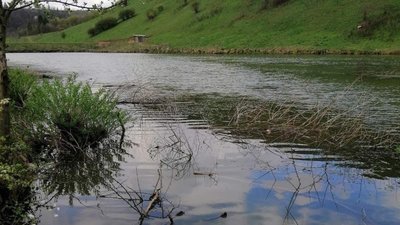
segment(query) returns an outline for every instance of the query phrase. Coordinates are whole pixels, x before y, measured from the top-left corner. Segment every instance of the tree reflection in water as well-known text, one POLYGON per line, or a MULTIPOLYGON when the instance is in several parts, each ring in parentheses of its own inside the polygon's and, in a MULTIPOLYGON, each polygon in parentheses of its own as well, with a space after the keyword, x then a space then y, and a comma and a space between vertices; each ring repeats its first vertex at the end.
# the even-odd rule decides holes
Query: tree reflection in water
MULTIPOLYGON (((135 189, 125 184, 118 178, 121 163, 125 158, 130 156, 123 147, 128 147, 133 145, 129 143, 122 143, 124 134, 119 138, 109 138, 99 143, 93 144, 84 148, 73 145, 64 145, 64 148, 59 148, 52 153, 47 163, 40 172, 38 184, 42 191, 45 204, 55 201, 60 197, 68 197, 70 206, 74 204, 74 200, 83 204, 80 197, 85 196, 94 196, 100 199, 118 199, 127 204, 139 217, 139 224, 143 223, 145 219, 152 218, 167 219, 171 225, 174 217, 172 214, 176 207, 173 203, 166 198, 166 193, 162 193, 163 187, 163 169, 165 168, 177 171, 176 177, 185 175, 191 167, 192 151, 186 140, 181 139, 176 132, 171 129, 173 135, 169 137, 163 146, 157 146, 149 150, 149 154, 156 158, 160 158, 160 169, 157 170, 157 176, 154 186, 154 190, 150 192, 141 190, 139 177, 137 181, 138 188, 135 189), (69 147, 67 150, 65 146, 69 147)), ((100 209, 102 205, 97 205, 100 209)), ((147 191, 149 187, 145 187, 147 191)))
MULTIPOLYGON (((179 180, 183 178, 191 172, 193 168, 193 153, 199 149, 194 149, 189 139, 185 135, 184 131, 170 124, 165 124, 169 134, 166 136, 156 141, 154 146, 148 149, 148 153, 151 159, 159 162, 159 167, 157 170, 157 176, 155 176, 154 189, 151 191, 143 191, 141 187, 138 171, 136 169, 137 185, 138 186, 136 190, 115 179, 108 187, 108 191, 101 194, 100 197, 105 198, 122 200, 139 216, 138 220, 138 224, 143 224, 146 219, 166 219, 170 224, 174 224, 174 218, 184 215, 183 211, 176 213, 174 211, 178 206, 167 198, 167 193, 171 183, 174 180, 179 180), (163 171, 169 172, 170 176, 165 177, 163 171), (163 184, 166 179, 167 185, 163 184)), ((144 187, 144 190, 149 190, 149 187, 144 187)))
MULTIPOLYGON (((389 196, 398 196, 396 192, 390 194, 392 190, 396 190, 399 184, 397 179, 388 178, 384 180, 373 179, 364 175, 369 170, 347 167, 343 167, 344 160, 339 159, 335 160, 334 156, 318 154, 302 155, 295 153, 307 150, 303 147, 296 146, 279 149, 272 147, 261 148, 257 146, 250 147, 247 143, 246 150, 242 153, 255 159, 258 169, 254 170, 251 175, 253 182, 252 186, 246 195, 246 200, 249 213, 253 214, 279 211, 280 219, 275 217, 274 224, 344 224, 389 224, 393 224, 397 217, 398 207, 391 207, 392 202, 381 203, 389 196), (277 154, 284 151, 292 153, 280 154, 282 164, 276 165, 271 165, 272 158, 263 162, 263 156, 267 152, 277 154)), ((307 149, 312 152, 318 149, 307 149)))
MULTIPOLYGON (((267 219, 272 224, 340 224, 344 221, 348 224, 372 224, 377 221, 381 224, 389 224, 395 220, 394 215, 382 220, 376 215, 385 212, 398 212, 397 208, 380 203, 387 193, 377 190, 384 182, 363 176, 366 170, 345 166, 346 160, 303 145, 289 144, 282 145, 261 144, 256 140, 242 140, 218 134, 212 138, 207 134, 200 132, 197 138, 184 126, 168 124, 161 134, 149 140, 149 150, 144 146, 154 166, 145 170, 136 169, 136 179, 117 177, 120 167, 118 157, 123 158, 126 154, 118 148, 118 142, 110 142, 110 145, 103 144, 89 150, 54 156, 54 163, 50 163, 42 173, 44 190, 52 197, 63 195, 68 195, 71 203, 79 195, 91 195, 104 200, 116 200, 120 206, 123 201, 139 224, 154 222, 155 218, 165 223, 190 224, 194 223, 209 224, 211 219, 224 219, 229 224, 246 224, 241 221, 257 224, 266 224, 267 219), (211 190, 220 192, 208 193, 208 187, 203 187, 196 183, 196 188, 185 182, 193 178, 197 174, 203 174, 205 179, 213 180, 211 190), (214 158, 218 165, 210 174, 218 174, 218 181, 207 173, 197 173, 200 168, 211 168, 214 158), (218 151, 203 151, 206 146, 218 146, 218 151), (180 193, 178 187, 183 185, 183 189, 188 189, 188 193, 180 193), (228 216, 219 218, 218 214, 226 212, 228 216), (374 199, 369 196, 375 191, 378 197, 374 199), (156 175, 145 174, 151 169, 156 175), (214 202, 206 202, 215 197, 214 202), (243 186, 242 190, 234 185, 243 186), (217 202, 222 206, 213 206, 217 202), (197 212, 196 207, 202 208, 197 212)), ((389 188, 391 180, 384 188, 389 188)), ((134 174, 135 170, 126 171, 134 174)))
POLYGON ((114 177, 120 170, 120 164, 125 157, 129 156, 123 147, 129 145, 128 143, 123 144, 121 139, 107 138, 100 143, 92 144, 91 146, 81 147, 70 145, 69 148, 58 149, 48 156, 48 161, 39 174, 39 184, 41 188, 48 196, 49 200, 55 199, 61 196, 69 196, 69 202, 72 205, 76 195, 98 195, 100 190, 106 187, 114 181, 114 177))

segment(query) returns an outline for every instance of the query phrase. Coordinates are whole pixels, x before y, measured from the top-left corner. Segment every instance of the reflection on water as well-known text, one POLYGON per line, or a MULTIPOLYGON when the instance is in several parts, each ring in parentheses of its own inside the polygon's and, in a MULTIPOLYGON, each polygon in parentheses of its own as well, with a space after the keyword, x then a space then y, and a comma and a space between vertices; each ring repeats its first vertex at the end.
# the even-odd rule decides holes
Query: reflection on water
MULTIPOLYGON (((119 176, 83 179, 88 174, 104 175, 101 164, 110 159, 96 158, 92 161, 69 160, 65 163, 56 162, 48 174, 44 173, 44 185, 49 191, 62 194, 51 203, 55 206, 50 210, 42 210, 41 225, 106 225, 149 224, 182 224, 350 224, 396 224, 400 221, 399 180, 398 176, 389 176, 397 169, 395 160, 387 160, 383 157, 370 157, 372 153, 349 157, 340 157, 317 148, 311 149, 304 146, 284 143, 264 143, 256 138, 239 140, 223 132, 217 132, 205 121, 179 114, 166 114, 136 105, 124 105, 126 109, 136 116, 135 126, 126 132, 126 137, 137 144, 126 150, 134 157, 129 157, 120 166, 119 176), (383 180, 369 176, 380 169, 383 180), (71 193, 79 204, 69 205, 71 193), (386 164, 395 164, 385 167, 381 166, 386 164), (100 186, 104 182, 111 184, 100 186)), ((249 96, 278 101, 289 101, 305 107, 332 102, 332 97, 337 98, 335 107, 346 108, 366 99, 366 103, 353 109, 365 114, 368 122, 380 129, 392 129, 395 133, 399 126, 400 78, 400 61, 395 57, 291 57, 182 56, 129 54, 10 54, 10 64, 31 65, 34 69, 55 71, 60 73, 77 72, 81 80, 89 80, 95 84, 143 86, 151 87, 152 94, 213 93, 236 96, 249 96)))
POLYGON ((110 137, 94 146, 83 148, 63 148, 47 155, 45 165, 39 173, 39 185, 45 195, 43 198, 50 199, 56 199, 60 196, 68 196, 70 205, 73 205, 73 199, 79 200, 76 195, 93 195, 97 196, 99 191, 114 181, 114 176, 116 176, 120 170, 120 164, 124 158, 129 156, 122 147, 123 145, 120 141, 114 140, 114 137, 110 137))
MULTIPOLYGON (((262 144, 257 140, 244 140, 238 144, 233 137, 216 134, 207 129, 193 129, 191 123, 195 127, 205 121, 184 121, 182 117, 175 119, 160 117, 159 111, 152 114, 148 109, 127 136, 139 145, 129 151, 132 155, 122 167, 123 176, 116 179, 127 189, 121 189, 118 182, 113 190, 102 190, 100 198, 96 199, 89 196, 78 196, 83 205, 68 206, 68 198, 60 198, 52 211, 43 212, 41 224, 139 224, 141 220, 141 212, 145 211, 156 189, 164 202, 165 208, 155 207, 143 224, 170 224, 169 214, 175 224, 330 224, 394 224, 399 221, 398 179, 377 180, 363 176, 366 170, 339 166, 343 161, 331 161, 329 156, 313 154, 301 158, 300 152, 308 150, 302 146, 292 147, 262 144), (137 210, 125 199, 141 199, 146 200, 137 210), (115 190, 124 195, 124 200, 117 195, 115 190), (162 179, 158 182, 161 169, 162 179), (220 217, 226 212, 227 218, 220 217), (182 211, 183 215, 177 216, 182 211)), ((131 106, 126 109, 139 113, 145 109, 131 106)))
POLYGON ((351 107, 365 113, 370 117, 369 122, 390 127, 399 127, 400 103, 400 61, 398 57, 370 56, 349 57, 343 56, 191 56, 169 55, 135 54, 64 53, 24 54, 7 54, 11 65, 29 66, 33 69, 56 72, 63 75, 76 72, 81 80, 88 80, 96 84, 117 85, 135 84, 140 87, 146 86, 156 88, 152 94, 172 94, 189 92, 200 93, 216 93, 234 95, 247 95, 269 100, 284 101, 290 100, 304 106, 313 106, 332 102, 332 98, 336 99, 337 106, 347 109, 351 107))

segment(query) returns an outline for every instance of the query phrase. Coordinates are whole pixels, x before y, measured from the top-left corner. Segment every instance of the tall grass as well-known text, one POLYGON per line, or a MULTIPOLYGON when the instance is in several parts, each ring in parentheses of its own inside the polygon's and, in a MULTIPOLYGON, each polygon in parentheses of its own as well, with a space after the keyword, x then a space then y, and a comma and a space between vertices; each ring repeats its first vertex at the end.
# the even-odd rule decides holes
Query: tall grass
POLYGON ((248 98, 242 98, 222 96, 206 96, 197 95, 193 96, 186 96, 180 97, 178 101, 185 102, 194 102, 178 108, 188 115, 192 118, 204 119, 210 122, 213 126, 227 130, 233 135, 244 138, 253 138, 262 139, 268 143, 280 142, 305 144, 311 147, 321 148, 328 151, 330 150, 339 151, 345 149, 384 148, 389 149, 393 149, 395 145, 399 143, 400 138, 394 134, 378 130, 371 127, 364 122, 365 117, 361 114, 355 114, 352 109, 344 110, 338 110, 332 105, 317 106, 306 108, 301 108, 297 104, 289 102, 281 102, 267 101, 248 98))
POLYGON ((10 81, 10 98, 15 105, 15 106, 20 107, 24 107, 28 97, 30 94, 32 90, 37 84, 37 76, 36 76, 32 73, 19 69, 12 69, 9 71, 10 81))
POLYGON ((27 112, 29 134, 33 140, 38 141, 43 144, 51 144, 60 147, 67 148, 74 146, 81 148, 89 147, 111 135, 126 122, 127 116, 123 111, 116 108, 116 98, 114 94, 102 89, 96 92, 92 91, 91 87, 87 84, 75 81, 71 76, 68 80, 64 81, 58 79, 51 81, 45 81, 34 89, 26 104, 27 112))

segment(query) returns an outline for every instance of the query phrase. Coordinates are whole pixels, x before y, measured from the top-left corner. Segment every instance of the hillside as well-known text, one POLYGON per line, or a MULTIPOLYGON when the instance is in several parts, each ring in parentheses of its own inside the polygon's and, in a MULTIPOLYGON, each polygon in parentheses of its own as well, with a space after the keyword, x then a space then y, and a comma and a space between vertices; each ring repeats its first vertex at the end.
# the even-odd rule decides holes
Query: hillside
POLYGON ((128 38, 135 34, 144 34, 150 37, 147 43, 175 48, 235 48, 239 49, 248 48, 318 49, 369 51, 377 51, 395 53, 400 52, 400 1, 396 0, 255 0, 197 0, 197 8, 193 4, 194 0, 129 0, 127 8, 134 9, 137 16, 120 23, 115 27, 93 37, 89 36, 87 32, 100 19, 112 16, 116 18, 123 8, 118 7, 94 19, 61 32, 57 32, 12 40, 10 44, 17 43, 84 43, 91 42, 95 43, 102 40, 119 40, 128 38), (158 11, 158 15, 153 19, 148 19, 147 14, 150 10, 158 11))

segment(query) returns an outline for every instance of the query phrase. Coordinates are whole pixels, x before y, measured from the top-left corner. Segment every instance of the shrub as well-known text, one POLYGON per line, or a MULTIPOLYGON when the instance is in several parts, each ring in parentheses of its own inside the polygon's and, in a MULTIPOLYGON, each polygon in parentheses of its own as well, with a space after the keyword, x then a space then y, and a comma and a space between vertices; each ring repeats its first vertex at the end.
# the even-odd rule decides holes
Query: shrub
POLYGON ((116 108, 116 99, 114 95, 102 89, 94 93, 88 84, 76 83, 73 77, 64 82, 60 80, 55 80, 51 82, 45 81, 33 90, 31 97, 27 101, 28 116, 31 122, 28 128, 31 141, 43 146, 50 145, 56 145, 52 147, 81 149, 95 145, 116 132, 118 128, 126 122, 127 116, 124 112, 116 108))
POLYGON ((0 224, 33 224, 35 218, 31 218, 27 215, 31 214, 33 199, 33 194, 31 190, 31 185, 35 178, 35 174, 34 167, 26 162, 29 152, 27 146, 20 142, 13 142, 11 145, 5 144, 4 139, 0 139, 0 207, 1 211, 0 216, 0 224))
POLYGON ((177 10, 180 10, 188 5, 189 1, 188 3, 188 0, 180 0, 181 2, 182 3, 178 5, 177 10))
POLYGON ((88 33, 90 37, 92 37, 98 34, 96 29, 95 28, 91 28, 86 32, 88 33))
POLYGON ((268 8, 272 8, 277 7, 286 3, 290 1, 288 0, 263 0, 261 8, 263 10, 268 8))
POLYGON ((222 12, 223 8, 221 7, 216 7, 214 8, 210 11, 206 13, 199 14, 196 18, 199 22, 204 20, 209 19, 218 15, 222 12))
POLYGON ((37 84, 37 77, 32 74, 22 70, 18 69, 13 69, 9 71, 10 81, 10 87, 9 91, 11 100, 14 105, 20 107, 24 107, 27 99, 32 90, 37 84))
POLYGON ((195 2, 192 2, 191 6, 193 10, 196 14, 200 12, 200 3, 197 1, 193 1, 195 2))
POLYGON ((156 18, 157 16, 157 11, 153 9, 148 9, 146 13, 148 20, 152 20, 156 18))
POLYGON ((136 14, 134 10, 135 9, 125 9, 119 12, 119 19, 123 21, 127 20, 135 16, 136 16, 136 14))
POLYGON ((271 0, 271 5, 274 7, 276 7, 286 3, 290 1, 288 0, 271 0))
POLYGON ((116 18, 110 17, 108 17, 101 20, 96 23, 94 28, 91 28, 87 31, 89 35, 93 37, 94 36, 115 26, 118 24, 118 20, 116 18))
POLYGON ((61 38, 64 39, 66 38, 66 33, 65 32, 61 32, 61 38))
POLYGON ((164 12, 164 6, 163 5, 159 5, 156 7, 158 14, 162 12, 163 10, 164 12))
POLYGON ((95 25, 95 27, 98 31, 102 32, 111 28, 117 25, 118 23, 117 19, 112 17, 108 17, 98 21, 95 25))

